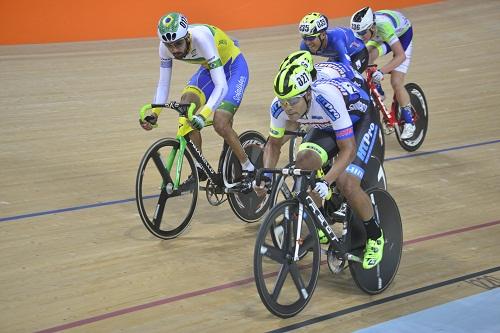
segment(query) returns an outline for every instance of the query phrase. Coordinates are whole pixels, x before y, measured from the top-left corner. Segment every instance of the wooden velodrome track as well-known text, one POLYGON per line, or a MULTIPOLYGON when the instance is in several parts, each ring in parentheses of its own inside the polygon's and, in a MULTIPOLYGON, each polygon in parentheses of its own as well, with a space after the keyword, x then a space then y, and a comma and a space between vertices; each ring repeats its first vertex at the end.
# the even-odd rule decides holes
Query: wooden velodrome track
MULTIPOLYGON (((356 288, 347 271, 334 277, 323 264, 314 297, 302 313, 285 321, 271 315, 261 303, 254 284, 252 263, 255 234, 260 224, 241 224, 226 204, 211 208, 201 191, 191 230, 175 240, 159 241, 142 226, 133 198, 137 166, 145 149, 158 138, 175 135, 175 117, 164 113, 158 129, 147 133, 138 126, 138 108, 152 99, 158 77, 157 43, 156 39, 0 47, 0 102, 2 119, 0 127, 0 332, 58 331, 91 332, 259 332, 302 327, 304 331, 329 331, 348 332, 484 291, 500 282, 500 79, 500 7, 497 0, 475 1, 456 0, 402 10, 414 23, 414 55, 407 81, 418 82, 425 90, 430 110, 430 127, 426 141, 417 153, 404 153, 393 136, 387 138, 386 169, 390 191, 397 201, 403 218, 405 244, 399 272, 392 286, 381 295, 370 297, 356 288)), ((239 39, 251 71, 251 80, 235 122, 237 132, 252 128, 266 134, 273 79, 279 61, 297 47, 298 37, 295 26, 232 32, 239 39)), ((179 97, 183 84, 197 68, 175 62, 171 98, 179 97)), ((221 139, 209 128, 204 133, 204 151, 211 162, 217 160, 221 139)), ((348 18, 333 21, 332 25, 346 25, 348 18)))

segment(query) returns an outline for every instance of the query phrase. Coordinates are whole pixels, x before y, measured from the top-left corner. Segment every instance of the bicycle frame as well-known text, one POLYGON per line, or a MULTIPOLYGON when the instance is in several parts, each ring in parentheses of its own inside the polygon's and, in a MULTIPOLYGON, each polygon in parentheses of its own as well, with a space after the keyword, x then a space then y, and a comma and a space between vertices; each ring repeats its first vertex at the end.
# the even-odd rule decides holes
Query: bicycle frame
MULTIPOLYGON (((295 245, 294 261, 300 261, 299 252, 300 246, 303 241, 301 238, 301 230, 305 207, 304 206, 308 207, 310 212, 313 214, 313 221, 316 227, 321 229, 326 235, 329 240, 331 245, 335 248, 337 253, 342 257, 348 256, 346 259, 355 261, 362 262, 362 259, 347 252, 346 244, 338 237, 328 223, 326 219, 319 209, 312 198, 307 192, 307 188, 312 186, 311 182, 315 179, 316 171, 291 168, 277 169, 268 169, 264 168, 257 171, 256 180, 258 186, 260 183, 262 173, 280 173, 283 175, 290 175, 299 176, 294 186, 294 190, 292 192, 292 196, 298 200, 299 208, 298 222, 297 225, 295 245), (303 183, 304 177, 308 177, 306 185, 303 183)), ((347 227, 344 223, 344 229, 347 227)))
MULTIPOLYGON (((193 113, 196 107, 195 103, 187 104, 180 104, 176 102, 171 102, 164 104, 148 104, 142 107, 140 113, 140 119, 144 121, 147 111, 154 108, 169 108, 179 112, 178 123, 178 127, 175 139, 179 141, 179 148, 171 151, 167 157, 165 164, 165 170, 170 171, 175 161, 176 165, 176 174, 173 182, 175 191, 179 186, 183 162, 182 156, 187 148, 196 161, 201 167, 212 183, 221 186, 221 178, 226 188, 230 188, 231 186, 224 177, 221 177, 225 155, 228 149, 228 145, 225 141, 223 147, 219 160, 218 171, 214 171, 212 167, 190 138, 188 134, 194 130, 191 126, 190 122, 193 116, 193 113)), ((213 120, 208 120, 205 126, 209 126, 213 124, 213 120)))
POLYGON ((377 71, 377 65, 369 65, 366 70, 367 76, 367 84, 375 104, 381 112, 384 120, 385 125, 391 128, 395 128, 399 121, 396 118, 396 99, 394 94, 392 105, 390 111, 383 102, 380 94, 377 89, 375 84, 372 80, 373 73, 377 71))

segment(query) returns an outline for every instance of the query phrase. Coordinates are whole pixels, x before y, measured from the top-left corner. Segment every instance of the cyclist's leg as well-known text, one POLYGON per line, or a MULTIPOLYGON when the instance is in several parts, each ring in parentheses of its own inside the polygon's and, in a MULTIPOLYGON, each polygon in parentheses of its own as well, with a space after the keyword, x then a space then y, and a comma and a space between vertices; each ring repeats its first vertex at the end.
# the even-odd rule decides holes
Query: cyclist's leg
POLYGON ((377 265, 382 260, 384 241, 383 234, 375 215, 371 202, 368 196, 362 189, 360 185, 362 179, 376 141, 378 138, 378 132, 380 129, 372 112, 367 112, 364 116, 356 122, 354 130, 358 149, 355 159, 337 179, 337 186, 346 199, 349 205, 360 219, 363 221, 367 234, 367 241, 363 265, 364 268, 369 269, 377 265))
POLYGON ((412 117, 412 110, 410 97, 405 87, 404 80, 410 64, 412 55, 412 42, 413 32, 411 27, 400 37, 400 41, 405 52, 406 58, 404 62, 396 68, 393 71, 391 75, 391 83, 400 107, 402 117, 405 123, 403 131, 401 134, 401 139, 407 139, 413 136, 415 130, 415 126, 412 117))
MULTIPOLYGON (((195 103, 197 107, 196 110, 199 110, 201 106, 205 104, 207 95, 203 88, 207 86, 211 80, 209 72, 204 67, 200 66, 197 72, 192 76, 187 85, 184 89, 182 93, 181 99, 181 103, 195 103)), ((190 138, 201 152, 202 146, 202 140, 200 131, 194 130, 188 134, 190 138)))
POLYGON ((224 68, 228 86, 228 92, 217 109, 214 115, 214 130, 222 137, 223 137, 235 154, 242 166, 243 170, 249 171, 253 171, 254 167, 242 147, 237 134, 232 127, 234 114, 235 114, 241 102, 245 90, 248 83, 248 68, 244 55, 240 54, 230 63, 226 64, 224 68))
MULTIPOLYGON (((303 140, 303 142, 300 146, 297 154, 296 167, 303 169, 319 170, 329 162, 338 153, 338 149, 334 133, 332 132, 311 128, 303 140)), ((312 192, 311 196, 319 208, 322 207, 322 200, 316 193, 312 192)))

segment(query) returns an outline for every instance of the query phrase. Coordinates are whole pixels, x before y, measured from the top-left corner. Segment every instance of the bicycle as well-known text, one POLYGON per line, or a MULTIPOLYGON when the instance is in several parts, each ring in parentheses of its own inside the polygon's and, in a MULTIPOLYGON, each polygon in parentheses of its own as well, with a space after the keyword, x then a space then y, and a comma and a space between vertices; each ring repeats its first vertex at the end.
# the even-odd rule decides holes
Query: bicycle
MULTIPOLYGON (((189 137, 189 133, 193 130, 190 124, 196 104, 181 104, 175 101, 164 104, 148 104, 143 106, 140 111, 140 118, 143 122, 147 117, 146 113, 153 108, 169 108, 179 113, 177 134, 175 138, 162 138, 151 145, 145 153, 139 165, 136 180, 136 201, 140 217, 146 228, 155 236, 162 239, 171 239, 177 237, 187 229, 191 222, 194 211, 196 207, 199 189, 205 190, 208 202, 213 206, 217 206, 228 200, 230 206, 233 211, 242 221, 250 223, 258 221, 268 209, 268 196, 262 198, 257 196, 252 189, 252 175, 243 176, 240 163, 225 141, 219 158, 217 173, 189 137), (207 177, 205 187, 199 187, 200 177, 199 171, 207 177)), ((255 131, 246 131, 239 136, 242 146, 253 164, 257 167, 262 166, 262 150, 266 140, 261 134, 255 131)), ((212 125, 212 121, 208 121, 207 126, 212 125)))
POLYGON ((292 197, 274 206, 267 214, 258 231, 254 251, 254 276, 257 289, 262 302, 270 312, 279 317, 286 318, 294 316, 303 310, 310 300, 317 284, 321 262, 321 253, 326 252, 328 266, 332 273, 337 274, 341 272, 348 266, 352 277, 358 287, 366 293, 371 295, 380 293, 387 289, 395 277, 401 257, 403 237, 401 220, 397 204, 387 191, 377 188, 373 188, 367 191, 384 234, 385 242, 383 259, 375 268, 368 270, 362 268, 363 252, 366 240, 366 233, 362 222, 351 211, 349 207, 341 224, 341 231, 335 232, 307 192, 309 188, 314 188, 316 171, 287 168, 282 169, 260 169, 256 176, 256 183, 260 184, 262 172, 294 177, 295 183, 292 193, 292 197), (318 235, 318 229, 322 230, 330 242, 326 251, 321 248, 318 235))
POLYGON ((407 139, 401 139, 401 134, 404 124, 395 94, 393 100, 390 111, 383 102, 381 95, 372 79, 373 73, 377 71, 377 64, 368 65, 366 70, 367 80, 367 84, 370 91, 375 109, 381 114, 385 135, 389 135, 395 132, 398 142, 403 149, 409 152, 415 151, 422 145, 426 135, 428 127, 428 105, 423 91, 420 86, 415 83, 408 83, 404 86, 410 97, 412 108, 412 117, 416 128, 412 137, 407 139))

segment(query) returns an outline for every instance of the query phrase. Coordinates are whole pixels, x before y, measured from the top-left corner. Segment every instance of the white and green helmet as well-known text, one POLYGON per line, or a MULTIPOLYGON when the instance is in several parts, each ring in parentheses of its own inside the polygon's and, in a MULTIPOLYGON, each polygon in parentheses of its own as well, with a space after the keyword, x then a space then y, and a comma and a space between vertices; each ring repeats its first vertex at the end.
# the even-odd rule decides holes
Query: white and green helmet
POLYGON ((303 17, 299 24, 299 31, 303 36, 314 35, 327 30, 328 26, 328 20, 326 16, 320 13, 316 12, 312 12, 303 17))
POLYGON ((188 31, 188 23, 187 18, 183 15, 179 13, 170 13, 161 17, 158 23, 157 30, 158 37, 164 42, 171 43, 183 38, 187 35, 188 31))

